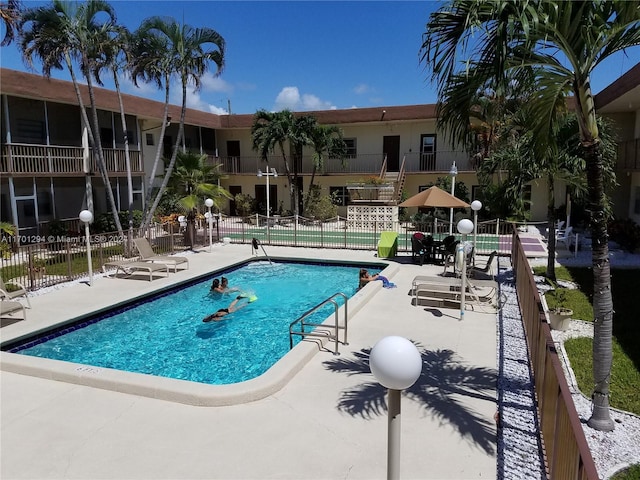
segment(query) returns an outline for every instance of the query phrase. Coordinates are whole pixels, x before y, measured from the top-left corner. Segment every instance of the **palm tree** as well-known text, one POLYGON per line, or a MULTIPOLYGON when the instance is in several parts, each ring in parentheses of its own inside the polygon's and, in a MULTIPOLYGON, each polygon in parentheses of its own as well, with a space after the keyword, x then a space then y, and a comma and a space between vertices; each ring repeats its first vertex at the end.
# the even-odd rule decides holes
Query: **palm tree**
POLYGON ((279 112, 269 112, 262 110, 256 111, 252 128, 252 146, 254 150, 258 151, 263 161, 268 162, 268 155, 274 152, 276 145, 282 156, 285 170, 288 180, 292 208, 296 216, 299 214, 298 168, 302 160, 303 147, 311 145, 313 133, 319 126, 316 118, 311 115, 296 116, 289 110, 285 109, 279 112), (292 168, 289 163, 285 148, 288 141, 294 156, 292 168))
MULTIPOLYGON (((205 28, 194 28, 188 25, 180 24, 173 18, 153 17, 144 21, 138 30, 136 35, 137 39, 148 37, 150 42, 157 46, 164 45, 164 50, 153 52, 147 63, 140 62, 134 71, 134 75, 140 78, 150 78, 157 82, 161 75, 165 74, 164 80, 168 80, 167 75, 176 74, 180 80, 182 89, 182 102, 180 120, 177 138, 161 185, 151 206, 146 205, 147 210, 143 223, 143 229, 147 228, 153 217, 154 213, 170 179, 176 161, 178 150, 183 138, 187 96, 187 84, 192 83, 195 91, 200 88, 200 78, 209 70, 209 63, 213 62, 216 66, 215 76, 219 76, 224 68, 224 62, 225 42, 222 36, 213 29, 205 28)), ((165 113, 169 105, 165 104, 165 113)))
MULTIPOLYGON (((640 11, 635 3, 623 1, 589 2, 581 1, 563 2, 532 0, 511 1, 493 0, 478 2, 471 0, 454 0, 432 13, 427 24, 421 51, 421 60, 431 67, 440 94, 445 92, 447 84, 471 64, 476 74, 484 79, 492 79, 498 85, 505 85, 508 75, 534 66, 536 93, 530 102, 537 122, 532 134, 543 134, 551 129, 554 109, 560 99, 572 94, 579 126, 581 144, 587 172, 589 206, 591 213, 592 254, 594 289, 594 332, 593 353, 594 375, 593 412, 588 424, 595 429, 610 430, 615 426, 610 417, 608 400, 612 353, 613 304, 612 300, 607 235, 607 221, 600 134, 590 82, 591 73, 603 60, 615 53, 640 44, 640 11)), ((455 115, 444 115, 439 124, 459 133, 466 131, 464 112, 460 111, 455 115)))
MULTIPOLYGON (((172 71, 170 64, 172 58, 167 55, 169 47, 169 41, 167 37, 153 32, 142 31, 138 29, 134 34, 130 44, 129 71, 134 84, 138 87, 138 82, 155 83, 159 89, 163 88, 165 93, 163 114, 158 145, 163 145, 165 133, 168 122, 168 115, 170 95, 170 83, 172 71)), ((143 205, 145 209, 150 206, 153 192, 153 185, 163 152, 163 148, 157 148, 153 164, 145 183, 145 194, 143 205)), ((143 218, 143 227, 145 223, 143 218)))
POLYGON ((310 137, 313 154, 312 158, 313 164, 312 175, 310 180, 309 191, 313 190, 315 177, 318 169, 322 170, 324 166, 324 158, 339 158, 344 164, 347 148, 342 131, 338 126, 317 125, 312 131, 310 137))
POLYGON ((21 10, 21 6, 19 0, 9 0, 6 2, 0 3, 0 16, 5 27, 5 34, 0 44, 0 46, 8 46, 14 39, 18 31, 18 26, 20 22, 21 10))
MULTIPOLYGON (((122 229, 114 197, 105 165, 100 136, 99 125, 90 71, 94 70, 92 54, 99 50, 96 43, 104 40, 103 29, 106 25, 115 23, 115 12, 109 4, 101 0, 90 0, 80 5, 54 0, 50 6, 32 8, 24 12, 19 27, 21 33, 20 46, 23 57, 28 66, 33 68, 33 56, 38 57, 42 64, 43 75, 48 78, 52 69, 62 70, 65 64, 71 76, 81 113, 103 182, 116 227, 121 235, 122 229), (74 61, 78 62, 83 75, 87 81, 92 118, 90 122, 83 102, 74 68, 74 61), (107 19, 102 24, 97 20, 106 13, 107 19)), ((93 211, 91 179, 87 175, 86 186, 87 207, 93 211)))
POLYGON ((277 145, 282 157, 284 166, 288 181, 292 208, 295 208, 295 201, 294 186, 296 183, 290 167, 285 148, 285 143, 289 141, 289 135, 294 119, 293 113, 286 109, 279 112, 271 112, 261 109, 256 112, 251 130, 252 140, 252 148, 259 153, 262 160, 268 164, 269 154, 273 153, 277 145))
POLYGON ((131 34, 125 27, 113 24, 106 24, 101 33, 105 36, 103 41, 96 44, 97 51, 93 52, 94 61, 93 65, 94 69, 92 73, 97 83, 103 85, 100 75, 103 69, 107 69, 111 72, 118 98, 125 153, 125 162, 127 178, 128 208, 128 222, 127 249, 130 253, 133 248, 133 191, 129 145, 129 140, 127 131, 126 118, 120 85, 119 75, 125 68, 130 57, 129 48, 131 41, 131 34))
POLYGON ((176 160, 176 166, 168 185, 168 189, 179 196, 179 204, 187 213, 189 226, 187 243, 192 246, 195 237, 193 229, 195 214, 203 204, 206 198, 212 198, 215 207, 219 210, 226 199, 233 199, 232 195, 219 185, 219 180, 225 177, 220 172, 221 163, 214 166, 207 165, 207 155, 188 152, 178 152, 176 160))

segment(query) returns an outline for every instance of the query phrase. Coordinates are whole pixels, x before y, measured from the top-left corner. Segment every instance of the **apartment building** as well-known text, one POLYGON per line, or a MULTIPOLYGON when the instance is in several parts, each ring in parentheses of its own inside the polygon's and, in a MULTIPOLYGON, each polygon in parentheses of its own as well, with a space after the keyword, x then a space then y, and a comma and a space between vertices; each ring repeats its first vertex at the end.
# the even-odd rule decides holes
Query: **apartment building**
MULTIPOLYGON (((0 130, 1 144, 0 167, 0 220, 17 224, 22 237, 42 235, 50 220, 77 218, 78 213, 89 205, 98 213, 108 211, 106 191, 91 150, 72 83, 14 70, 0 69, 0 130)), ((474 197, 478 183, 469 155, 457 146, 450 144, 445 133, 437 130, 435 105, 411 105, 307 112, 316 117, 321 124, 336 125, 342 129, 348 148, 347 160, 328 159, 313 181, 326 193, 335 193, 341 200, 340 214, 345 215, 347 204, 360 202, 389 205, 397 204, 399 188, 412 195, 439 177, 448 175, 454 162, 457 168, 456 183, 463 182, 474 197), (361 196, 351 187, 383 173, 397 189, 391 196, 366 195, 361 196)), ((221 184, 233 194, 247 193, 263 204, 266 196, 266 178, 257 176, 259 170, 266 171, 267 165, 252 148, 251 136, 252 114, 219 115, 188 109, 186 113, 183 148, 207 155, 212 163, 220 164, 227 177, 221 184)), ((164 104, 131 95, 123 95, 133 186, 135 208, 141 208, 144 196, 145 175, 149 175, 157 153, 168 152, 177 135, 180 107, 169 106, 170 119, 162 145, 159 140, 164 104)), ((631 97, 638 98, 640 67, 636 67, 602 92, 602 111, 623 125, 624 141, 621 145, 624 155, 625 186, 618 192, 617 208, 629 216, 640 216, 640 177, 638 169, 638 139, 640 132, 637 103, 630 111, 631 97)), ((95 93, 100 133, 110 185, 119 208, 125 211, 128 197, 124 146, 118 99, 114 91, 97 88, 95 93)), ((275 152, 269 159, 268 167, 279 174, 268 179, 271 211, 291 210, 288 181, 280 152, 275 152)), ((546 216, 546 184, 534 181, 531 186, 531 220, 543 220, 546 216)), ((307 192, 313 171, 312 152, 305 150, 297 166, 300 192, 307 192)), ((236 214, 234 202, 230 200, 224 210, 228 214, 236 214)), ((80 86, 85 105, 89 105, 87 88, 80 86)))

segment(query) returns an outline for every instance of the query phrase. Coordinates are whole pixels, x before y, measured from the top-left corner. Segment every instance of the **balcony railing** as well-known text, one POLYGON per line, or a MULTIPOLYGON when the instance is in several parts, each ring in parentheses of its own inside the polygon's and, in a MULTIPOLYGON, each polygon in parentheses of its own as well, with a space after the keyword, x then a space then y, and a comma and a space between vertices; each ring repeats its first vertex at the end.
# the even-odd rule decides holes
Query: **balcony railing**
MULTIPOLYGON (((417 153, 404 153, 406 173, 448 173, 454 160, 459 171, 473 171, 468 155, 464 152, 445 151, 434 154, 428 155, 417 153)), ((343 160, 332 158, 324 159, 323 168, 315 172, 319 175, 334 174, 379 175, 381 170, 384 157, 382 154, 363 154, 348 157, 343 160)), ((258 169, 264 169, 266 162, 257 156, 217 157, 210 155, 208 161, 210 165, 221 164, 221 171, 230 175, 255 175, 258 169)), ((308 155, 298 161, 298 174, 308 175, 313 172, 313 164, 312 157, 308 155)), ((284 161, 280 155, 273 155, 268 158, 269 167, 276 168, 279 174, 285 174, 284 161)), ((293 172, 293 159, 288 157, 289 168, 293 172)))
MULTIPOLYGON (((29 144, 12 144, 2 144, 0 160, 0 174, 58 176, 71 176, 84 174, 83 166, 84 148, 76 146, 53 146, 29 144)), ((108 173, 126 173, 125 158, 125 153, 123 149, 113 149, 103 148, 106 166, 108 173)), ((130 150, 131 168, 133 173, 143 173, 141 153, 136 150, 130 150)), ((98 171, 92 154, 92 172, 98 171)))

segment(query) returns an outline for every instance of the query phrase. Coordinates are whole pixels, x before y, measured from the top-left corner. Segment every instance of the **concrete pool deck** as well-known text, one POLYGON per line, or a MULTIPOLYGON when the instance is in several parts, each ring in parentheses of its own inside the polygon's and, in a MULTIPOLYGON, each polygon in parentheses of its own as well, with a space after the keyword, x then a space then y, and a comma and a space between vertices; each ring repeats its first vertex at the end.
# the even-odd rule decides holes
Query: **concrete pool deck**
MULTIPOLYGON (((229 406, 195 406, 9 372, 3 368, 0 380, 1 417, 0 476, 4 479, 33 478, 65 478, 190 479, 201 478, 246 479, 270 478, 321 479, 338 478, 369 479, 386 477, 387 418, 385 393, 368 370, 367 351, 383 336, 400 335, 419 343, 424 363, 423 374, 414 387, 403 392, 401 478, 441 479, 496 478, 496 429, 493 417, 496 410, 496 315, 485 308, 466 312, 464 322, 458 321, 458 310, 411 305, 411 280, 417 275, 441 273, 442 267, 412 265, 409 254, 389 263, 396 289, 380 289, 379 281, 358 293, 368 295, 358 311, 350 312, 349 345, 341 345, 339 357, 325 351, 318 351, 280 389, 260 400, 229 406)), ((27 311, 27 320, 0 328, 1 339, 15 338, 66 318, 70 318, 251 258, 251 245, 219 245, 190 256, 190 269, 155 280, 96 278, 92 287, 81 283, 31 298, 33 308, 27 311)), ((264 246, 271 256, 379 262, 372 251, 331 250, 264 246)))

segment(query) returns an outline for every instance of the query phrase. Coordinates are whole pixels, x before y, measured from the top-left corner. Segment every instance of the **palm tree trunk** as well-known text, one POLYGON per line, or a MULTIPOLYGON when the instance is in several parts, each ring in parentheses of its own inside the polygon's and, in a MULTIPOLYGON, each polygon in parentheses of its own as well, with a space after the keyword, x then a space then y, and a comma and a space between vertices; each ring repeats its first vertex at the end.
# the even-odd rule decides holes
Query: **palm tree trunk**
POLYGON ((184 123, 186 112, 186 79, 183 79, 182 84, 182 102, 180 122, 176 142, 173 148, 171 159, 164 176, 163 181, 156 195, 153 203, 151 207, 148 211, 147 215, 145 229, 150 222, 150 220, 153 216, 161 198, 167 186, 173 171, 177 156, 178 151, 184 132, 184 123))
MULTIPOLYGON (((170 77, 168 74, 165 78, 165 102, 162 123, 156 156, 149 176, 146 183, 145 198, 144 206, 145 210, 145 214, 142 224, 142 234, 143 236, 150 224, 153 217, 153 213, 151 213, 151 205, 153 181, 154 181, 161 156, 163 140, 165 135, 169 104, 170 86, 170 77)), ((154 207, 152 211, 156 211, 154 207)))
MULTIPOLYGON (((76 75, 68 55, 65 55, 65 59, 74 87, 83 123, 88 132, 89 142, 92 146, 94 142, 93 134, 79 88, 76 75)), ((87 177, 85 189, 85 193, 87 205, 87 209, 94 213, 93 198, 92 186, 88 171, 86 174, 87 177)))
POLYGON ((603 161, 599 142, 595 141, 585 145, 585 158, 587 167, 588 195, 591 212, 590 224, 592 239, 593 292, 594 327, 593 350, 593 360, 594 390, 592 397, 593 407, 592 415, 587 424, 596 430, 609 431, 614 430, 614 424, 610 416, 609 407, 609 388, 612 360, 613 301, 612 301, 607 227, 607 216, 605 210, 605 195, 603 179, 603 161))
POLYGON ((556 283, 555 266, 556 240, 555 229, 555 198, 554 179, 553 175, 549 175, 547 179, 548 185, 548 211, 547 215, 548 225, 548 259, 547 264, 546 277, 556 283))
POLYGON ((290 170, 286 154, 285 155, 284 145, 281 143, 279 144, 287 177, 289 185, 291 207, 291 211, 295 213, 296 212, 295 207, 294 183, 294 179, 290 170))
POLYGON ((124 139, 125 151, 125 160, 127 177, 128 203, 128 226, 127 245, 126 250, 129 255, 131 255, 133 242, 133 199, 131 165, 129 147, 129 141, 127 131, 126 118, 119 83, 117 72, 117 69, 113 69, 114 83, 118 97, 121 121, 124 139))
POLYGON ((107 193, 107 197, 112 213, 113 218, 120 238, 124 237, 122 226, 120 222, 117 207, 105 164, 104 159, 100 136, 99 125, 91 76, 90 72, 83 72, 87 81, 87 85, 90 99, 90 105, 92 113, 92 118, 94 129, 94 150, 96 153, 98 161, 98 167, 100 171, 104 186, 107 193))

